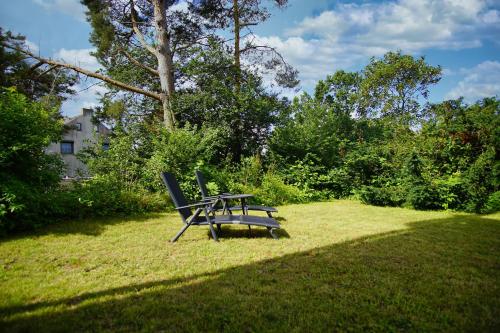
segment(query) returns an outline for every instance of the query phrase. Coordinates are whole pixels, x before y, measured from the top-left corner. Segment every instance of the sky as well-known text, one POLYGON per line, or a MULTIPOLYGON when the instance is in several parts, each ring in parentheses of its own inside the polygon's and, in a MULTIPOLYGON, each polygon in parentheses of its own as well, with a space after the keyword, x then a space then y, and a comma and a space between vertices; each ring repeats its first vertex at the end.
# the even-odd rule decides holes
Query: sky
MULTIPOLYGON (((386 52, 400 50, 404 53, 424 57, 429 64, 443 67, 443 79, 431 89, 430 102, 437 102, 462 96, 469 104, 483 97, 500 96, 500 0, 414 0, 368 1, 290 0, 286 9, 273 9, 271 18, 253 29, 258 41, 276 48, 290 64, 299 70, 300 90, 311 93, 317 81, 338 70, 355 71, 361 70, 369 61, 371 57, 380 57, 386 52)), ((0 27, 26 36, 30 49, 43 56, 61 59, 88 69, 97 70, 100 66, 91 54, 93 47, 88 40, 91 28, 85 19, 85 8, 76 0, 18 0, 14 1, 0 1, 0 27)), ((98 105, 98 94, 105 92, 105 88, 90 80, 82 80, 76 88, 77 94, 62 105, 63 115, 71 116, 79 113, 82 107, 93 107, 98 105)))

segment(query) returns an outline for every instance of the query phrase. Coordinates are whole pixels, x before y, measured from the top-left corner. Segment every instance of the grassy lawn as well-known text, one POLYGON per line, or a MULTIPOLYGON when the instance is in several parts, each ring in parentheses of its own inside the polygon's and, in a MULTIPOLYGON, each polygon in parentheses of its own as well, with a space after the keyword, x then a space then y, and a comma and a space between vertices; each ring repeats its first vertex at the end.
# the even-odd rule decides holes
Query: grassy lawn
POLYGON ((351 201, 330 202, 280 207, 278 215, 284 229, 278 241, 272 240, 264 229, 260 233, 255 229, 250 239, 245 227, 224 227, 220 243, 211 241, 207 227, 192 227, 174 245, 167 242, 181 227, 181 219, 175 213, 154 215, 138 218, 79 221, 52 226, 36 233, 0 240, 0 331, 210 331, 249 332, 274 331, 297 332, 322 331, 500 331, 500 214, 483 216, 444 212, 422 212, 397 208, 382 208, 362 205, 351 201))

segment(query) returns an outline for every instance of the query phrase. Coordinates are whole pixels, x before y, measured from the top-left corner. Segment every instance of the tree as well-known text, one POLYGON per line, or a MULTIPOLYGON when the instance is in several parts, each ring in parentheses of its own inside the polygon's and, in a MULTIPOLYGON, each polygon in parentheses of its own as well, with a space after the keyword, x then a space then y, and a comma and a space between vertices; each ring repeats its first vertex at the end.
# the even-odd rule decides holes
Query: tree
POLYGON ((0 87, 16 87, 17 91, 23 94, 33 100, 50 99, 50 102, 59 103, 75 92, 72 88, 76 81, 76 75, 71 75, 64 69, 51 67, 47 69, 42 68, 41 63, 27 61, 22 53, 18 51, 12 51, 4 47, 4 43, 8 43, 12 45, 16 45, 20 48, 25 47, 25 37, 20 35, 14 35, 9 31, 3 32, 0 27, 0 87))
POLYGON ((349 114, 359 110, 360 106, 359 99, 360 101, 359 95, 360 85, 362 81, 362 77, 359 73, 353 72, 347 72, 340 70, 331 75, 328 75, 326 79, 318 82, 315 88, 314 98, 316 102, 334 108, 336 112, 349 114))
MULTIPOLYGON (((297 78, 298 73, 293 67, 288 64, 279 52, 275 48, 265 45, 260 45, 255 43, 255 36, 250 28, 259 24, 267 20, 270 16, 269 7, 262 4, 263 0, 202 0, 190 2, 190 5, 193 11, 208 19, 215 28, 224 29, 231 29, 232 37, 224 42, 232 43, 232 47, 234 71, 235 90, 238 94, 242 81, 242 67, 257 68, 264 72, 269 71, 273 71, 275 75, 275 81, 278 85, 289 88, 296 87, 299 82, 297 78), (243 67, 242 63, 242 57, 244 57, 248 65, 243 67), (242 36, 244 31, 248 33, 242 36)), ((288 1, 286 0, 274 0, 269 2, 274 4, 277 8, 284 8, 288 1)))
POLYGON ((189 19, 184 15, 180 15, 177 27, 169 24, 173 22, 169 18, 177 16, 177 12, 167 19, 167 8, 175 2, 166 0, 139 0, 135 2, 131 0, 114 1, 108 0, 83 0, 84 4, 89 8, 88 17, 95 30, 90 40, 98 46, 98 56, 111 64, 122 59, 115 59, 116 51, 120 51, 129 61, 142 71, 146 70, 160 83, 159 88, 143 87, 128 83, 112 77, 113 76, 87 70, 78 66, 39 56, 28 50, 2 40, 2 45, 44 64, 55 68, 62 67, 102 81, 112 86, 151 98, 161 103, 163 112, 163 119, 165 127, 169 130, 173 130, 175 123, 175 118, 171 105, 171 101, 175 93, 174 70, 173 60, 175 51, 194 41, 183 33, 183 28, 188 25, 189 19), (138 53, 142 56, 145 49, 155 60, 155 69, 135 57, 138 53), (173 35, 180 36, 174 39, 173 35))
MULTIPOLYGON (((230 29, 228 33, 233 37, 221 41, 232 54, 232 62, 228 68, 226 63, 221 70, 231 75, 233 94, 232 113, 233 117, 231 121, 232 151, 234 160, 238 162, 245 150, 246 140, 245 136, 258 129, 248 129, 246 120, 253 116, 251 114, 265 109, 259 107, 255 108, 249 102, 248 98, 256 97, 253 92, 261 90, 263 85, 262 77, 270 78, 273 74, 273 80, 267 80, 273 86, 277 85, 282 87, 291 88, 298 86, 297 71, 285 61, 275 48, 269 46, 256 43, 257 39, 250 28, 256 26, 270 17, 269 7, 265 6, 261 0, 204 0, 190 2, 190 9, 206 19, 214 29, 230 29)), ((283 0, 269 1, 280 9, 285 7, 287 2, 283 0)), ((255 119, 263 119, 260 115, 252 117, 255 119)), ((261 97, 260 102, 266 99, 261 97)), ((275 99, 274 95, 269 99, 275 99)))
POLYGON ((404 55, 399 51, 397 52, 389 52, 384 55, 382 59, 378 59, 372 58, 370 62, 363 71, 363 78, 360 91, 362 102, 362 106, 359 110, 361 115, 378 116, 387 116, 394 117, 407 123, 411 123, 419 116, 420 106, 418 100, 421 97, 427 99, 430 86, 437 83, 441 78, 441 66, 432 66, 426 63, 424 56, 417 59, 409 55, 404 55))
POLYGON ((263 86, 262 79, 258 76, 246 70, 242 70, 243 83, 238 94, 235 93, 235 86, 232 68, 232 55, 217 41, 210 41, 208 48, 202 48, 194 55, 192 60, 183 68, 184 74, 192 84, 189 88, 179 91, 175 100, 175 108, 180 111, 179 124, 189 123, 200 126, 205 125, 222 129, 220 135, 225 141, 226 150, 220 153, 221 161, 230 155, 235 162, 240 160, 241 155, 252 155, 260 152, 271 131, 272 124, 276 122, 276 117, 286 104, 273 93, 268 92, 263 86))

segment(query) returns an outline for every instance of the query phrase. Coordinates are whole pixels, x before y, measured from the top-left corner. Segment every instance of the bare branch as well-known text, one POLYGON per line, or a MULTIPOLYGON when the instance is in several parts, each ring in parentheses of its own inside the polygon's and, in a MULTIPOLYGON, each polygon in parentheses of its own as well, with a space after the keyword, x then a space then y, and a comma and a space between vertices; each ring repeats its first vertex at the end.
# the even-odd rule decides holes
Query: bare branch
MULTIPOLYGON (((37 77, 40 77, 59 67, 59 65, 54 65, 52 66, 48 69, 38 75, 37 77)), ((41 62, 39 63, 43 64, 45 63, 41 62)))
POLYGON ((151 53, 156 56, 158 56, 158 53, 156 49, 146 42, 144 36, 138 27, 138 24, 135 18, 136 13, 133 0, 130 1, 131 7, 131 17, 132 25, 133 29, 139 40, 142 46, 148 50, 151 53))
POLYGON ((240 25, 241 29, 242 28, 250 26, 255 26, 259 24, 259 22, 241 22, 240 25))
POLYGON ((241 50, 241 53, 254 49, 267 49, 265 50, 270 51, 274 54, 279 57, 281 61, 285 64, 287 64, 287 63, 281 54, 273 47, 262 45, 250 45, 241 50))
POLYGON ((87 70, 77 66, 37 56, 29 51, 4 43, 1 44, 5 47, 19 52, 27 55, 32 58, 49 65, 52 65, 51 70, 55 67, 62 67, 70 69, 78 73, 84 74, 84 75, 98 79, 112 85, 123 89, 129 91, 141 94, 152 98, 161 101, 161 95, 157 93, 145 90, 138 87, 132 86, 117 80, 111 78, 101 74, 87 70))
POLYGON ((120 52, 121 52, 133 63, 137 66, 142 68, 146 70, 152 74, 158 76, 159 74, 160 73, 156 70, 142 63, 136 59, 128 52, 124 49, 120 47, 119 48, 120 52))
POLYGON ((33 72, 34 71, 45 63, 41 62, 38 62, 38 63, 31 67, 30 70, 31 71, 33 72))

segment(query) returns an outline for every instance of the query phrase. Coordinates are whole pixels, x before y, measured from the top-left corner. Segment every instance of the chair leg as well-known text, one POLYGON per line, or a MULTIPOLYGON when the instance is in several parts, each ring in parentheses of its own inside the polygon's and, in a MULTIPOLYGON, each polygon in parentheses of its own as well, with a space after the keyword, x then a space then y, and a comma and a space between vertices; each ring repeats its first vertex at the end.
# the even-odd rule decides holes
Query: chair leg
POLYGON ((207 207, 205 207, 204 210, 206 220, 208 223, 213 239, 214 239, 217 243, 218 239, 217 235, 213 227, 213 223, 211 219, 210 218, 209 213, 207 209, 207 207))
POLYGON ((190 225, 191 224, 186 224, 176 235, 176 236, 171 239, 170 242, 176 242, 181 235, 185 232, 190 225))
POLYGON ((274 229, 270 227, 267 227, 267 228, 273 239, 277 240, 278 238, 278 236, 274 233, 274 229))
POLYGON ((250 225, 248 225, 249 232, 249 236, 252 237, 252 230, 250 225))
POLYGON ((266 211, 267 214, 269 218, 272 218, 272 215, 270 211, 266 211))
POLYGON ((216 241, 217 243, 218 239, 217 235, 213 227, 213 224, 211 223, 209 223, 209 227, 213 238, 215 242, 216 241))
POLYGON ((217 226, 217 231, 220 236, 221 233, 221 225, 219 224, 215 225, 217 226))

